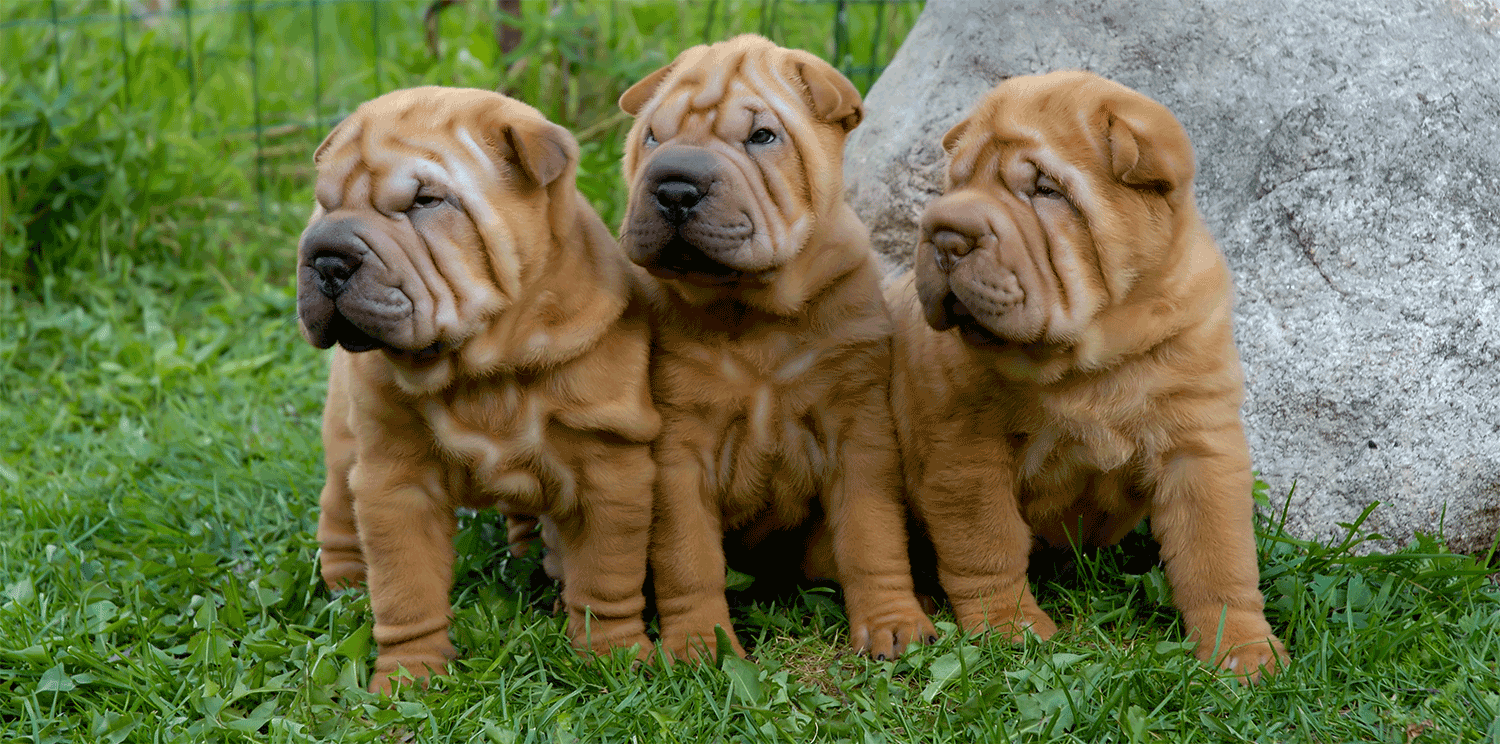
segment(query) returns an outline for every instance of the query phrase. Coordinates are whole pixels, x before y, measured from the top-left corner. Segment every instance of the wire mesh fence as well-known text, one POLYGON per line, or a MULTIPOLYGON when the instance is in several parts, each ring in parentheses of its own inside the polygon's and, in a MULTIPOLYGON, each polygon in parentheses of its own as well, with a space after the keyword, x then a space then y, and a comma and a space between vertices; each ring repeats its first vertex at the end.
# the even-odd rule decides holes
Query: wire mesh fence
MULTIPOLYGON (((49 210, 46 191, 110 190, 111 173, 88 173, 90 166, 124 172, 115 190, 139 191, 140 180, 189 180, 221 167, 214 190, 197 189, 199 205, 228 215, 252 211, 265 219, 305 188, 311 174, 310 152, 325 131, 359 102, 396 88, 426 83, 499 89, 534 105, 578 134, 585 147, 583 172, 604 169, 620 152, 615 138, 626 124, 614 103, 624 88, 690 45, 751 31, 828 58, 866 90, 920 13, 921 0, 262 0, 226 2, 198 0, 11 0, 0 13, 3 140, 7 250, 22 250, 13 241, 36 242, 34 209, 49 210), (74 160, 63 173, 40 179, 36 171, 74 160), (92 134, 107 142, 91 153, 83 141, 92 134), (195 155, 185 159, 171 152, 185 147, 195 155), (69 152, 47 154, 65 141, 69 152)), ((135 224, 157 204, 143 201, 123 212, 135 224)))

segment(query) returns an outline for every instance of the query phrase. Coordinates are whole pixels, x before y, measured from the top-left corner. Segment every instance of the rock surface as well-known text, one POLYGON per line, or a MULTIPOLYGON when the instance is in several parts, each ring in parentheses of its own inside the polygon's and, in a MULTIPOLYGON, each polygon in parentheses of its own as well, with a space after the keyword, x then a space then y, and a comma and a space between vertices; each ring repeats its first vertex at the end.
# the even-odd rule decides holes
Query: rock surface
POLYGON ((1115 79, 1163 102, 1179 117, 1194 140, 1199 162, 1198 203, 1235 273, 1238 296, 1236 330, 1247 374, 1246 419, 1255 466, 1270 485, 1273 502, 1291 495, 1288 524, 1295 535, 1335 540, 1372 500, 1383 503, 1364 525, 1389 538, 1378 547, 1399 547, 1416 531, 1444 534, 1456 551, 1487 551, 1500 528, 1500 6, 1492 0, 1139 0, 1135 2, 990 0, 929 0, 920 19, 867 99, 868 117, 847 143, 849 199, 872 230, 877 248, 896 264, 906 265, 921 208, 942 189, 944 160, 939 138, 985 92, 1006 76, 1081 67, 1115 79))

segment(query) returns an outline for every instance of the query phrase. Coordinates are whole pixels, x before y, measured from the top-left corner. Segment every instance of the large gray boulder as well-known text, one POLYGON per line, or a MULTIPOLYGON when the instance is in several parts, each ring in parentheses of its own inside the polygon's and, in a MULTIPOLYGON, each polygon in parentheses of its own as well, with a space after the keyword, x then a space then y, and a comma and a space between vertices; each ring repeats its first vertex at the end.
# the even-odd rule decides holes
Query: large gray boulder
POLYGON ((1500 9, 1493 0, 1137 0, 1129 1, 929 0, 921 18, 867 99, 868 117, 847 143, 849 200, 871 228, 878 249, 896 264, 907 265, 921 207, 943 187, 941 136, 982 94, 1006 76, 1077 67, 1103 74, 1156 98, 1176 113, 1195 142, 1199 162, 1198 203, 1233 268, 1238 294, 1236 330, 1249 384, 1245 414, 1255 466, 1277 500, 1293 489, 1288 524, 1295 534, 1326 540, 1344 535, 1337 523, 1353 521, 1372 500, 1383 502, 1365 525, 1390 538, 1381 547, 1401 545, 1416 531, 1445 534, 1454 550, 1487 550, 1500 527, 1500 9))

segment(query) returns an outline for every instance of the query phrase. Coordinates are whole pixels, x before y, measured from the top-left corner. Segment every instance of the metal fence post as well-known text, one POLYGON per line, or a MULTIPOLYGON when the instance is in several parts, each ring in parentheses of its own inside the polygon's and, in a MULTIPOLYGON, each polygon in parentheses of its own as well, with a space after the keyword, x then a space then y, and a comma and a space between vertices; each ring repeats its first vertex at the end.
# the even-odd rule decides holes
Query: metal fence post
POLYGON ((64 84, 63 74, 63 65, 61 51, 61 35, 60 26, 57 8, 57 0, 51 0, 49 5, 53 35, 53 46, 58 82, 60 88, 64 84))
POLYGON ((189 126, 192 136, 196 138, 198 134, 196 112, 197 78, 196 61, 194 51, 194 39, 192 21, 192 0, 188 0, 183 3, 182 14, 184 25, 184 45, 187 55, 189 87, 189 126))
POLYGON ((321 60, 319 20, 320 12, 320 0, 308 0, 311 19, 313 79, 313 108, 312 125, 315 129, 321 127, 321 60))
POLYGON ((117 12, 118 24, 118 32, 122 62, 122 71, 124 79, 122 89, 124 96, 124 106, 127 111, 132 107, 131 91, 130 56, 127 40, 126 20, 127 16, 126 7, 122 4, 117 12))
POLYGON ((376 96, 383 92, 381 80, 382 76, 382 42, 379 21, 379 5, 378 0, 370 0, 374 63, 375 85, 376 96))
POLYGON ((249 63, 252 91, 252 107, 256 144, 256 186, 259 210, 263 219, 266 213, 266 194, 264 145, 257 57, 258 39, 255 12, 255 0, 246 0, 244 7, 247 21, 250 46, 249 53, 249 63))
POLYGON ((714 21, 714 17, 718 6, 718 0, 710 0, 709 6, 706 17, 703 33, 703 44, 712 44, 712 29, 714 21))
POLYGON ((867 80, 867 87, 873 84, 875 76, 874 71, 878 65, 880 44, 884 33, 884 24, 886 13, 886 0, 879 0, 876 5, 875 18, 875 30, 872 36, 869 58, 866 67, 871 71, 866 74, 867 80))
POLYGON ((848 13, 847 0, 838 0, 835 11, 834 22, 835 51, 833 57, 832 64, 839 69, 848 72, 848 65, 843 61, 849 45, 848 40, 848 13))

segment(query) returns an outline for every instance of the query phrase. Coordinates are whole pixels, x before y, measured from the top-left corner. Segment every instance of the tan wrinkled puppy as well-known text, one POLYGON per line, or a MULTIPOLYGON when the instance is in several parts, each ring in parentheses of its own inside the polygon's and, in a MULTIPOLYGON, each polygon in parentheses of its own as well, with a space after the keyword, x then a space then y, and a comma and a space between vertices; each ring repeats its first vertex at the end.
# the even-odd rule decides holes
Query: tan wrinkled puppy
POLYGON ((386 691, 398 666, 420 676, 440 672, 455 653, 448 637, 456 507, 489 507, 540 516, 550 544, 559 552, 569 635, 575 645, 597 651, 636 645, 643 658, 652 647, 643 630, 643 594, 654 469, 649 444, 660 428, 647 385, 649 341, 640 277, 575 187, 577 146, 572 136, 528 106, 488 91, 427 87, 391 93, 364 104, 332 132, 317 152, 317 206, 298 248, 298 306, 303 335, 319 349, 335 345, 324 425, 327 471, 319 529, 323 578, 331 587, 368 580, 379 652, 370 689, 386 691))
POLYGON ((894 403, 910 496, 936 547, 940 580, 964 629, 1052 635, 1057 626, 1036 604, 1027 582, 1028 555, 1035 545, 1113 545, 1149 515, 1174 593, 1199 657, 1254 680, 1284 664, 1287 654, 1264 618, 1252 526, 1251 472, 1239 410, 1243 396, 1242 372, 1231 332, 1231 285, 1227 267, 1193 202, 1194 155, 1185 132, 1167 109, 1134 91, 1089 73, 1062 72, 1005 81, 943 139, 951 160, 947 193, 927 206, 913 271, 887 289, 897 326, 894 403))
MULTIPOLYGON (((654 398, 663 417, 663 434, 657 446, 659 477, 651 556, 663 647, 675 656, 692 658, 715 647, 715 625, 733 636, 725 596, 725 538, 739 547, 826 516, 856 648, 887 659, 934 632, 912 591, 895 443, 888 402, 890 321, 879 288, 879 275, 865 229, 842 198, 842 147, 846 135, 862 118, 861 96, 841 74, 815 56, 748 35, 717 44, 692 48, 624 93, 620 107, 637 118, 626 147, 623 171, 631 191, 621 242, 631 259, 662 280, 652 372, 654 398)), ((810 574, 828 574, 826 550, 811 553, 803 568, 810 574)))

